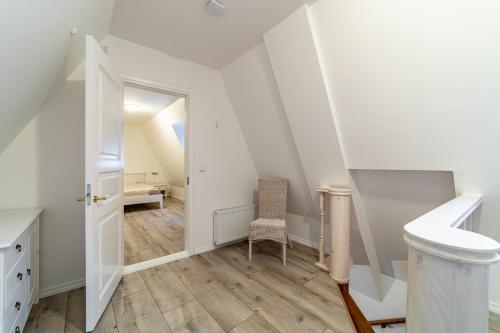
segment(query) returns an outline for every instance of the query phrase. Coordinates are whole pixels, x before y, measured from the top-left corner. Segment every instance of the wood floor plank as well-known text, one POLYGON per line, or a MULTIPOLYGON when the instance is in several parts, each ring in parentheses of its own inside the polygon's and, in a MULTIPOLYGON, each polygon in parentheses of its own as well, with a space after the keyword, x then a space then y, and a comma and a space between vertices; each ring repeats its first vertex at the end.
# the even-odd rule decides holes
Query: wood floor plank
POLYGON ((167 265, 160 266, 145 270, 140 273, 144 279, 149 289, 160 309, 162 313, 164 313, 195 299, 194 297, 177 276, 167 265))
MULTIPOLYGON (((99 322, 95 331, 99 333, 156 332, 169 332, 170 328, 163 313, 170 313, 170 320, 180 332, 206 332, 204 322, 208 320, 208 328, 218 332, 222 329, 233 333, 266 332, 322 332, 326 333, 351 332, 339 323, 339 313, 346 310, 338 287, 325 272, 316 272, 309 268, 310 264, 298 265, 307 258, 313 260, 314 251, 296 245, 289 257, 293 259, 285 269, 281 266, 279 249, 270 243, 262 242, 256 249, 253 263, 249 264, 246 255, 247 243, 236 244, 174 263, 141 273, 136 273, 125 276, 99 322), (305 283, 303 278, 313 276, 305 283)), ((84 332, 85 289, 79 289, 43 299, 32 309, 25 330, 29 333, 59 332, 76 333, 84 332)), ((490 333, 500 333, 500 316, 490 314, 490 333)), ((168 214, 178 214, 172 211, 168 214)))
MULTIPOLYGON (((65 333, 85 333, 85 288, 79 288, 69 292, 68 297, 68 301, 66 317, 65 333)), ((118 333, 118 330, 111 303, 106 308, 97 325, 93 333, 118 333)))
POLYGON ((194 300, 170 311, 164 314, 164 316, 170 327, 173 333, 223 333, 224 331, 203 307, 197 300, 194 300))
MULTIPOLYGON (((318 273, 322 270, 314 264, 318 261, 318 257, 315 250, 308 248, 308 250, 302 250, 304 246, 294 242, 294 248, 287 247, 287 264, 293 264, 302 269, 307 271, 312 274, 318 273)), ((281 246, 275 242, 269 241, 265 241, 256 243, 256 252, 262 251, 277 258, 281 259, 281 246)))
POLYGON ((188 289, 197 297, 209 292, 213 290, 214 286, 219 283, 206 271, 205 267, 198 262, 190 258, 186 258, 168 264, 170 268, 174 271, 188 289))
POLYGON ((198 299, 199 301, 207 311, 218 323, 226 332, 237 326, 255 313, 249 309, 249 308, 227 289, 220 285, 215 285, 211 292, 201 295, 198 299))
POLYGON ((490 332, 499 333, 500 333, 500 315, 490 312, 490 317, 489 322, 490 332))
MULTIPOLYGON (((263 271, 253 276, 252 278, 281 296, 283 298, 300 308, 311 316, 318 319, 334 332, 341 332, 345 333, 350 332, 354 333, 355 331, 351 321, 350 316, 343 303, 336 302, 332 302, 319 294, 311 292, 301 284, 297 284, 293 280, 271 271, 263 271)), ((331 283, 335 283, 333 280, 331 283)))
POLYGON ((228 288, 243 302, 254 311, 255 311, 276 328, 283 332, 323 332, 326 327, 318 321, 302 311, 296 306, 283 300, 271 290, 262 286, 248 275, 246 275, 237 268, 229 264, 225 264, 209 269, 210 273, 219 281, 228 288))
POLYGON ((119 284, 112 297, 113 302, 114 301, 132 294, 147 289, 146 284, 142 277, 139 273, 135 272, 135 273, 128 274, 123 276, 119 284))
POLYGON ((125 240, 125 264, 128 265, 179 252, 184 250, 184 207, 183 203, 170 197, 164 200, 164 208, 160 210, 157 204, 145 204, 125 206, 124 236, 125 240))
POLYGON ((265 269, 264 260, 261 260, 262 254, 256 252, 251 263, 249 262, 247 256, 236 249, 236 248, 232 246, 218 249, 215 254, 225 261, 226 264, 230 264, 246 274, 250 275, 261 271, 265 269))
POLYGON ((149 291, 145 290, 117 300, 112 303, 119 332, 122 333, 171 333, 170 329, 156 303, 149 291))
POLYGON ((68 292, 68 297, 65 328, 64 333, 76 333, 85 332, 85 288, 79 288, 68 292))
POLYGON ((220 264, 224 264, 226 262, 221 257, 217 255, 215 251, 210 251, 192 257, 192 258, 204 267, 207 268, 215 267, 220 264))
POLYGON ((345 306, 344 301, 338 285, 334 283, 327 273, 322 272, 315 276, 311 281, 307 282, 304 286, 311 291, 316 294, 321 295, 330 301, 336 303, 340 306, 345 306))
POLYGON ((281 257, 277 257, 269 254, 269 253, 256 249, 253 254, 253 258, 251 263, 248 262, 248 258, 246 254, 238 251, 238 247, 229 247, 216 251, 216 253, 228 262, 249 274, 253 274, 265 270, 270 270, 280 274, 282 274, 293 280, 297 283, 306 283, 314 277, 316 273, 312 273, 295 264, 292 262, 288 261, 286 266, 282 265, 281 257))
POLYGON ((65 326, 67 305, 68 301, 68 293, 67 292, 41 299, 39 303, 34 305, 27 321, 24 332, 29 333, 55 333, 64 332, 65 326))
POLYGON ((115 317, 114 312, 111 301, 107 306, 97 325, 95 331, 94 329, 93 333, 118 333, 118 328, 115 317))
MULTIPOLYGON (((156 227, 154 222, 156 218, 149 212, 144 212, 142 218, 136 217, 135 222, 135 231, 140 233, 146 239, 148 248, 154 248, 161 256, 182 251, 182 249, 180 248, 168 238, 163 235, 161 231, 156 227)), ((161 221, 161 223, 167 224, 169 221, 161 221)))
POLYGON ((255 332, 264 333, 280 333, 273 326, 263 319, 256 315, 254 315, 248 319, 237 327, 230 331, 230 333, 257 333, 255 332))

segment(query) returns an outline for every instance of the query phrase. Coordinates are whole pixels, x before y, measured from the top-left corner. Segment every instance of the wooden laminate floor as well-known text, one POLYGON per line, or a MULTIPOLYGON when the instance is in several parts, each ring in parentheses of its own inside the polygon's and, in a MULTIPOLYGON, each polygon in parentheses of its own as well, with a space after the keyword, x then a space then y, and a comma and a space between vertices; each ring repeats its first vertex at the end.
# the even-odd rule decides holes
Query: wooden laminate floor
MULTIPOLYGON (((237 244, 125 276, 119 286, 94 332, 126 333, 133 332, 197 332, 209 333, 228 332, 234 333, 321 332, 325 333, 342 332, 355 332, 338 287, 327 275, 315 266, 316 250, 294 243, 294 249, 289 249, 287 267, 280 266, 280 248, 273 242, 260 242, 255 245, 253 263, 247 263, 247 242, 237 244)), ((43 299, 31 311, 25 331, 29 333, 84 332, 85 290, 82 288, 43 299)), ((500 333, 500 316, 492 315, 490 322, 490 333, 500 333)))
MULTIPOLYGON (((316 254, 314 250, 298 244, 288 251, 288 263, 286 267, 280 265, 280 247, 271 242, 256 243, 252 264, 247 261, 247 242, 234 245, 125 276, 120 284, 97 327, 96 332, 194 332, 213 333, 226 332, 237 333, 316 332, 320 333, 345 332, 354 332, 350 318, 337 285, 314 265, 316 254)), ((85 292, 83 288, 43 299, 33 309, 29 317, 25 333, 84 332, 84 302, 85 292)))
POLYGON ((164 208, 160 209, 158 203, 153 203, 125 206, 124 241, 125 245, 124 254, 124 259, 125 265, 129 265, 179 252, 184 250, 184 205, 182 201, 169 197, 164 200, 164 208))
POLYGON ((490 333, 500 333, 500 315, 495 314, 491 313, 490 316, 489 326, 490 328, 490 333))

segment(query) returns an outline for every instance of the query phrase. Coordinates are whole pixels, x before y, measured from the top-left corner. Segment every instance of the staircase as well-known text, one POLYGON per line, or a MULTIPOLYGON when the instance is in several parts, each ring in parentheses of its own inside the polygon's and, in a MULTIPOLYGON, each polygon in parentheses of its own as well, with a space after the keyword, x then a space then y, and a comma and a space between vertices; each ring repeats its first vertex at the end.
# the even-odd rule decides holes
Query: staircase
POLYGON ((372 326, 377 325, 384 327, 388 325, 406 323, 406 333, 438 333, 445 332, 468 333, 488 333, 489 317, 489 297, 488 293, 490 266, 500 261, 500 243, 478 233, 483 199, 481 195, 464 194, 453 199, 407 224, 404 228, 405 234, 404 238, 409 247, 406 318, 391 318, 368 321, 349 292, 350 268, 345 262, 337 259, 339 253, 349 257, 349 215, 345 213, 347 208, 339 204, 348 191, 339 192, 327 187, 318 187, 321 196, 320 205, 322 225, 326 202, 331 210, 332 247, 331 252, 335 254, 329 258, 324 258, 325 249, 320 249, 320 265, 324 264, 330 275, 339 285, 351 317, 358 332, 374 332, 372 326), (345 272, 340 277, 334 272, 345 272), (346 238, 338 242, 339 236, 346 238), (330 194, 326 201, 325 194, 330 194))

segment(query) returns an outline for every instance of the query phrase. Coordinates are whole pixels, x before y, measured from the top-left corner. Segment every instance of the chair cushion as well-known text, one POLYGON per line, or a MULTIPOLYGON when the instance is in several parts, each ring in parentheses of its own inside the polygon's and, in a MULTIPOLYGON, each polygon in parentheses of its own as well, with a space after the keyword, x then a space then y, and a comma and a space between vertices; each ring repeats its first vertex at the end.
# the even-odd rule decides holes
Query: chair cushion
POLYGON ((286 224, 285 220, 281 219, 269 219, 259 218, 249 224, 249 241, 258 240, 273 240, 282 244, 286 244, 286 239, 287 231, 286 224))
POLYGON ((258 219, 250 223, 251 226, 256 227, 268 227, 281 229, 286 227, 286 225, 285 220, 281 219, 270 219, 258 218, 258 219))

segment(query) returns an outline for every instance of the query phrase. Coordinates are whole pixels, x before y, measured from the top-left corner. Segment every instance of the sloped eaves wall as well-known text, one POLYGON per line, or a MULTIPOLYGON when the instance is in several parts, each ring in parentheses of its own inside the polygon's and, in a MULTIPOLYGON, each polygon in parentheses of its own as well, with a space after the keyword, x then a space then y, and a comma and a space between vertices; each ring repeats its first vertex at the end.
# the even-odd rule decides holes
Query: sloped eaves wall
POLYGON ((69 73, 84 59, 84 36, 89 33, 99 39, 108 33, 115 0, 58 0, 29 2, 9 0, 0 1, 0 40, 2 41, 0 75, 0 104, 2 108, 0 112, 0 154, 9 145, 40 109, 45 100, 58 89, 69 73), (79 31, 72 37, 70 32, 75 26, 79 31))

